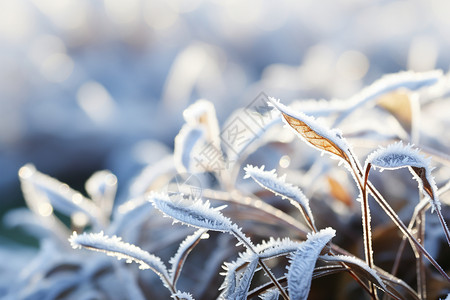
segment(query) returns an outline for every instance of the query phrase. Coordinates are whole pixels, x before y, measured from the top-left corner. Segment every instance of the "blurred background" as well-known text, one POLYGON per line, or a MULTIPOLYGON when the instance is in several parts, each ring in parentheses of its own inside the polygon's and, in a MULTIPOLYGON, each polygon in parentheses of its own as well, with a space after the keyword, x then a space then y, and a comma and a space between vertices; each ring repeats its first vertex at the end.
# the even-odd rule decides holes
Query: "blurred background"
POLYGON ((215 103, 219 121, 223 122, 234 109, 246 106, 262 92, 283 99, 287 104, 294 99, 321 98, 346 98, 384 74, 405 70, 423 71, 438 68, 447 73, 450 62, 450 2, 445 0, 379 1, 346 0, 300 1, 176 0, 172 1, 116 0, 93 1, 83 0, 0 0, 0 214, 12 208, 23 205, 17 174, 18 168, 31 161, 41 171, 57 178, 82 191, 84 182, 95 170, 110 169, 123 184, 140 168, 152 160, 155 139, 171 150, 174 138, 183 123, 182 111, 197 99, 204 98, 215 103))

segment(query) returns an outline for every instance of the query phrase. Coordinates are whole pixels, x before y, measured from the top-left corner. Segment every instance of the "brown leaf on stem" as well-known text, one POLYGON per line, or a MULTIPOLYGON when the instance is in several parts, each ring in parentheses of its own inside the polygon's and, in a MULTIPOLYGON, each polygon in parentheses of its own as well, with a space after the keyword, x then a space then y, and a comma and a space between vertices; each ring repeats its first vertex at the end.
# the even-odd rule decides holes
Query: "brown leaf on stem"
POLYGON ((269 98, 271 104, 280 111, 287 124, 295 130, 300 136, 304 140, 314 147, 335 155, 343 159, 350 164, 350 159, 347 151, 348 147, 345 141, 337 130, 333 130, 326 128, 320 124, 312 117, 306 115, 300 112, 297 112, 276 101, 275 99, 269 98))
POLYGON ((435 196, 434 195, 433 190, 430 183, 427 178, 426 173, 426 169, 423 167, 414 167, 412 166, 410 167, 417 176, 421 179, 423 184, 423 188, 428 195, 429 195, 431 199, 435 200, 435 196))
POLYGON ((299 120, 284 113, 281 113, 291 127, 293 128, 300 134, 310 143, 314 146, 325 151, 330 152, 345 159, 348 162, 348 157, 345 152, 340 149, 336 144, 320 135, 316 132, 311 129, 307 124, 299 120))

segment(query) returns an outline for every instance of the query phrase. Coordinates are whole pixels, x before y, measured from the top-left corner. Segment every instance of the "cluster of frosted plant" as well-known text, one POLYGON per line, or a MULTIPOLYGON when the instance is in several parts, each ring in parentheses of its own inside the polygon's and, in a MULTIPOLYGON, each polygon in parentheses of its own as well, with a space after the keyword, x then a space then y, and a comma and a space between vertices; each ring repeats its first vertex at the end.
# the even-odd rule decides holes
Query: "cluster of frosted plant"
POLYGON ((86 185, 87 196, 38 171, 31 165, 24 166, 19 172, 23 190, 29 209, 10 213, 7 217, 8 225, 22 225, 41 239, 41 251, 5 293, 8 299, 87 299, 97 298, 120 299, 153 299, 157 298, 192 299, 247 299, 368 298, 419 299, 448 297, 450 281, 448 264, 441 258, 448 256, 450 243, 448 220, 449 161, 442 149, 448 149, 449 133, 444 130, 429 131, 422 123, 432 116, 432 122, 449 122, 444 112, 449 107, 450 78, 438 71, 422 73, 405 72, 386 76, 348 100, 312 101, 297 101, 288 106, 273 98, 268 98, 266 114, 259 116, 262 123, 255 125, 254 111, 238 110, 220 128, 212 103, 201 99, 186 109, 183 115, 186 122, 175 139, 174 151, 143 170, 130 184, 126 202, 113 206, 117 183, 115 176, 107 171, 96 172, 86 185), (201 194, 192 193, 192 186, 181 184, 176 192, 165 188, 174 174, 185 173, 200 179, 201 194), (254 134, 233 145, 229 130, 236 121, 245 122, 254 134), (72 234, 53 211, 69 217, 72 234), (215 161, 204 158, 205 148, 216 153, 215 161), (418 185, 402 172, 403 168, 409 169, 418 185), (315 282, 329 286, 326 290, 313 287, 315 282), (391 170, 395 172, 371 173, 371 169, 391 170), (326 157, 320 157, 325 153, 338 160, 338 164, 326 157), (346 285, 334 283, 346 280, 346 285))

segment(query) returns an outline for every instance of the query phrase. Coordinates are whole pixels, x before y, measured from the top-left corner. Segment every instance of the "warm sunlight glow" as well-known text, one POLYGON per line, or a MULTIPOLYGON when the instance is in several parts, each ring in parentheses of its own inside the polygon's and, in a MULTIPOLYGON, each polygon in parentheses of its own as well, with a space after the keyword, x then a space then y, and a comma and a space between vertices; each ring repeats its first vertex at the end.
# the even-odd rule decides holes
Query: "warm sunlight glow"
POLYGON ((41 216, 46 217, 50 216, 53 212, 53 208, 49 203, 45 202, 38 204, 38 211, 41 216))

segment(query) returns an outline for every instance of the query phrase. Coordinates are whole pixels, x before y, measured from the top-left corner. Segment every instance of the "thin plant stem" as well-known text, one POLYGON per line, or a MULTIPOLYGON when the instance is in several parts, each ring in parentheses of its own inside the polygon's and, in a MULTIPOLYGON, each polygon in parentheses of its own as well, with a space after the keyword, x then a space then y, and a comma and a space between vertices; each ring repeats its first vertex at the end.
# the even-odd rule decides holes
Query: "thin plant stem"
MULTIPOLYGON (((370 224, 370 211, 367 194, 366 187, 367 178, 369 169, 367 170, 365 176, 364 184, 362 187, 363 198, 361 202, 362 215, 363 223, 364 240, 365 258, 368 265, 372 270, 374 267, 373 255, 372 242, 372 238, 370 224)), ((369 290, 371 295, 373 299, 378 299, 375 286, 372 281, 369 284, 369 290)), ((353 172, 356 171, 352 168, 353 172)), ((361 185, 359 178, 358 181, 361 185)))
POLYGON ((259 264, 262 268, 271 281, 277 288, 280 292, 280 293, 285 300, 289 300, 289 296, 273 274, 261 258, 257 252, 253 247, 247 240, 247 239, 243 237, 241 232, 236 230, 231 230, 232 234, 248 249, 253 253, 258 256, 258 262, 259 264))
MULTIPOLYGON (((425 268, 423 260, 423 254, 419 251, 417 254, 416 263, 417 273, 417 277, 418 293, 421 299, 426 299, 426 279, 425 268)), ((417 217, 416 225, 417 231, 417 236, 419 241, 423 246, 425 235, 425 214, 422 210, 417 217)))
POLYGON ((367 185, 371 194, 372 194, 377 202, 386 213, 391 219, 397 227, 401 230, 403 234, 407 236, 411 243, 417 246, 418 250, 422 252, 424 255, 446 280, 450 282, 450 278, 445 272, 442 268, 426 250, 417 240, 406 226, 401 220, 392 208, 378 191, 368 179, 367 181, 367 185))
POLYGON ((450 282, 450 278, 441 267, 427 251, 414 237, 403 222, 400 219, 392 208, 370 182, 368 182, 369 191, 370 191, 377 201, 377 202, 391 219, 394 223, 410 241, 413 244, 420 250, 429 261, 436 269, 446 280, 450 282))

